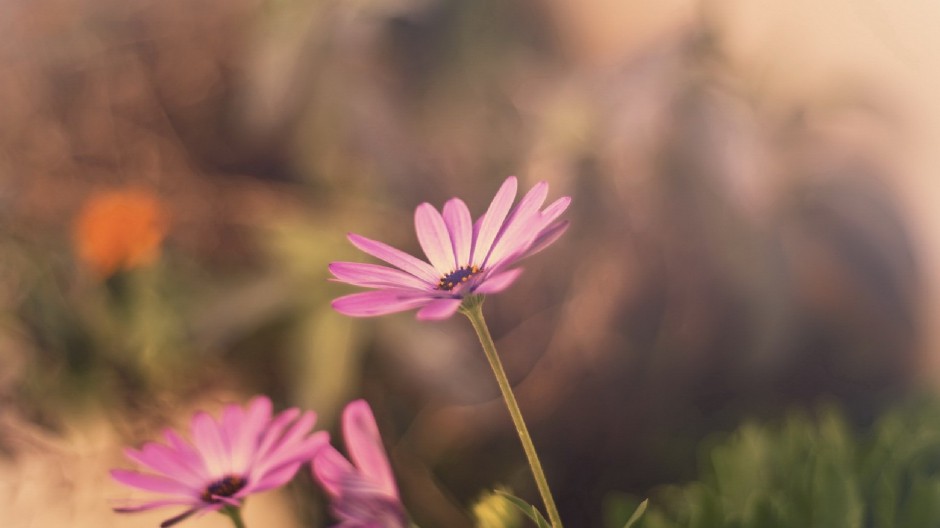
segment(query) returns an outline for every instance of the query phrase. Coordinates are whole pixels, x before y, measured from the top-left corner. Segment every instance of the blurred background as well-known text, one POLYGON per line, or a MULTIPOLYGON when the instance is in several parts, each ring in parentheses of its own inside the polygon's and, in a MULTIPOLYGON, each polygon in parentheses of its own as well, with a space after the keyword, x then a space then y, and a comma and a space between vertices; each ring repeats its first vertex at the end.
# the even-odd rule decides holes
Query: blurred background
MULTIPOLYGON (((536 497, 514 432, 469 322, 417 323, 411 314, 356 321, 331 312, 329 300, 355 289, 328 281, 327 264, 335 260, 372 261, 344 240, 353 231, 419 254, 412 218, 415 205, 461 196, 479 216, 506 175, 517 174, 526 189, 541 179, 551 182, 550 199, 571 194, 570 233, 533 260, 512 290, 488 300, 485 310, 569 527, 602 526, 613 496, 630 501, 700 477, 700 457, 717 438, 750 421, 772 424, 790 414, 834 405, 846 435, 863 437, 895 407, 934 388, 940 376, 940 207, 940 98, 940 4, 926 0, 700 0, 637 1, 279 0, 5 0, 0 7, 0 520, 4 527, 156 526, 170 511, 119 517, 108 501, 132 496, 107 476, 108 467, 129 467, 121 446, 141 444, 166 425, 185 427, 192 412, 268 393, 280 405, 315 409, 328 430, 346 401, 365 396, 375 409, 407 507, 424 527, 473 527, 469 506, 497 483, 534 502, 536 497)), ((289 488, 252 499, 245 513, 249 526, 321 526, 329 523, 321 497, 304 473, 289 488)), ((186 521, 193 528, 227 526, 221 515, 186 521)))

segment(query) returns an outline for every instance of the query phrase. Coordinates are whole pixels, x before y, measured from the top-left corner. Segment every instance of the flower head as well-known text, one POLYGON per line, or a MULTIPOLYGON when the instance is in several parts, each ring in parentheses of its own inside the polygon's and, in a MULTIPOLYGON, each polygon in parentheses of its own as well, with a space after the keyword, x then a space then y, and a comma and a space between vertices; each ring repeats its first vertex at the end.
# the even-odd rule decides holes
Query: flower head
POLYGON ((78 257, 100 277, 108 277, 118 271, 138 267, 151 263, 158 257, 161 243, 167 231, 167 214, 161 201, 150 192, 142 189, 121 189, 102 192, 89 198, 76 218, 73 236, 78 257))
POLYGON ((313 474, 329 496, 333 513, 341 522, 337 527, 346 528, 404 528, 408 523, 374 417, 368 404, 362 399, 347 404, 342 417, 342 424, 345 444, 352 463, 331 446, 325 447, 317 454, 312 463, 313 474))
POLYGON ((333 308, 347 315, 364 317, 381 315, 418 308, 418 320, 446 319, 456 312, 466 296, 499 292, 511 285, 520 274, 520 269, 509 269, 518 261, 541 250, 553 242, 567 229, 568 221, 558 219, 570 204, 570 197, 563 197, 540 210, 548 191, 548 183, 541 182, 534 186, 510 212, 517 190, 517 179, 509 176, 503 183, 486 212, 474 224, 466 204, 458 198, 448 200, 441 213, 429 203, 420 204, 415 211, 415 224, 418 240, 430 263, 423 261, 383 243, 354 234, 349 234, 349 240, 359 249, 396 267, 371 264, 344 262, 332 262, 329 269, 336 279, 343 282, 376 290, 348 295, 333 300, 333 308))
POLYGON ((162 528, 171 526, 194 514, 220 510, 227 507, 238 508, 248 495, 281 486, 290 480, 302 464, 312 459, 328 442, 328 435, 324 432, 309 434, 316 421, 315 413, 292 408, 273 416, 270 398, 257 396, 245 409, 232 404, 225 408, 218 422, 205 412, 196 413, 191 422, 192 444, 173 431, 168 429, 164 434, 167 444, 154 442, 145 444, 140 450, 125 449, 126 456, 154 473, 147 473, 118 469, 111 470, 111 476, 121 484, 164 495, 114 510, 123 513, 143 511, 165 506, 185 506, 187 510, 161 523, 162 528))

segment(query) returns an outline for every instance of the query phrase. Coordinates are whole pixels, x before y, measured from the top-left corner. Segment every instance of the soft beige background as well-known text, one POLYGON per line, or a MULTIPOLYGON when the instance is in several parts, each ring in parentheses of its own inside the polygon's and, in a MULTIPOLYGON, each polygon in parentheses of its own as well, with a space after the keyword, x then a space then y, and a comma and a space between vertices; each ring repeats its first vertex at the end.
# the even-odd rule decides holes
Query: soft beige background
MULTIPOLYGON (((891 183, 903 203, 925 275, 925 334, 923 348, 930 378, 940 380, 940 355, 926 352, 940 350, 940 328, 932 323, 940 314, 940 174, 940 2, 929 0, 789 0, 734 0, 706 3, 672 0, 657 3, 616 0, 543 1, 574 64, 586 69, 603 70, 658 39, 683 30, 704 10, 722 26, 727 48, 741 74, 782 100, 799 100, 806 95, 830 92, 835 96, 846 83, 858 82, 875 88, 896 106, 892 110, 904 134, 885 136, 862 124, 846 138, 889 153, 899 176, 891 183)), ((135 516, 118 516, 110 512, 102 497, 126 496, 126 491, 111 483, 105 471, 120 461, 119 443, 106 427, 90 426, 58 440, 50 440, 37 430, 22 428, 18 443, 27 447, 17 459, 0 463, 0 526, 7 528, 39 528, 49 526, 154 526, 169 515, 164 512, 135 516)), ((278 494, 270 494, 253 501, 246 515, 251 526, 291 526, 291 518, 278 494)), ((186 522, 193 528, 226 526, 226 520, 212 516, 186 522)))

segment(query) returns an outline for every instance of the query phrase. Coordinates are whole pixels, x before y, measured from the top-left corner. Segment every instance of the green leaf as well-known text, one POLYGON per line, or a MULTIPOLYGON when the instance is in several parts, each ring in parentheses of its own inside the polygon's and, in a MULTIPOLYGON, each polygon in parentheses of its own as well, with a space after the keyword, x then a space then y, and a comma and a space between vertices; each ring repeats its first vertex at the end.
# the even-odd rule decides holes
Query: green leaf
POLYGON ((549 523, 535 506, 529 504, 521 499, 501 490, 495 490, 496 493, 506 498, 524 514, 534 521, 538 528, 552 528, 549 523))
POLYGON ((644 499, 638 506, 626 523, 623 528, 631 528, 641 517, 645 511, 648 505, 648 499, 644 499))

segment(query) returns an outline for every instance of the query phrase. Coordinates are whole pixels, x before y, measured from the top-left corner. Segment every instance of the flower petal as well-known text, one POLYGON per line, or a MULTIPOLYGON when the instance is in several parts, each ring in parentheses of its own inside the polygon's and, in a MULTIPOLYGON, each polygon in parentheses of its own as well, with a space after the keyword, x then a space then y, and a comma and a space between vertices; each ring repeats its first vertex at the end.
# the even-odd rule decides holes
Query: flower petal
POLYGON ((194 489, 199 487, 206 481, 206 477, 188 463, 186 457, 180 455, 175 451, 161 444, 155 443, 148 443, 139 451, 129 448, 124 450, 125 456, 134 461, 152 470, 174 478, 194 489))
POLYGON ((243 416, 243 420, 236 426, 236 430, 229 433, 232 437, 231 454, 233 472, 245 473, 251 466, 259 440, 271 422, 273 404, 269 398, 261 396, 253 399, 243 416))
POLYGON ((473 250, 472 259, 474 263, 481 264, 488 254, 497 235, 500 231, 517 192, 517 179, 513 176, 509 176, 502 185, 492 201, 487 211, 481 219, 473 250))
POLYGON ((194 500, 191 498, 180 498, 176 499, 165 499, 150 501, 132 505, 124 506, 116 506, 111 509, 118 513, 134 513, 146 511, 167 506, 173 506, 190 505, 194 504, 194 500))
POLYGON ((517 268, 511 270, 489 276, 475 289, 475 293, 489 294, 501 292, 507 288, 521 275, 522 269, 517 268))
POLYGON ((332 446, 326 445, 314 458, 311 465, 312 471, 315 477, 327 493, 334 497, 338 497, 343 489, 343 484, 349 475, 354 475, 356 470, 349 461, 332 446))
POLYGON ((522 250, 536 235, 539 228, 542 224, 537 221, 540 217, 539 208, 546 198, 548 191, 548 183, 543 181, 533 187, 510 213, 497 236, 488 255, 482 260, 481 267, 488 268, 496 266, 501 259, 507 255, 522 250))
POLYGON ((380 259, 409 273, 428 283, 436 284, 440 275, 430 264, 381 242, 373 240, 354 234, 349 234, 348 238, 353 245, 366 253, 380 259))
POLYGON ((439 273, 439 275, 444 275, 455 270, 457 265, 455 259, 453 247, 446 225, 440 213, 430 203, 423 203, 416 208, 415 215, 415 223, 416 233, 420 244, 430 262, 439 273))
POLYGON ((329 265, 329 269, 336 279, 343 282, 359 286, 377 288, 409 288, 423 290, 433 289, 434 284, 427 283, 408 273, 395 269, 373 264, 346 262, 334 262, 329 265))
MULTIPOLYGON (((345 407, 342 418, 342 424, 346 448, 352 461, 363 474, 380 486, 389 495, 398 498, 398 493, 394 478, 374 416, 368 404, 363 400, 356 400, 345 407)), ((454 299, 459 305, 459 299, 454 299)))
POLYGON ((519 259, 530 256, 543 250, 553 243, 565 233, 569 226, 569 221, 563 220, 555 223, 542 231, 537 238, 519 259))
POLYGON ((208 413, 200 412, 193 417, 191 426, 192 430, 193 440, 209 473, 210 477, 221 477, 231 472, 231 462, 227 448, 221 436, 219 426, 216 422, 208 413))
POLYGON ((418 320, 426 321, 429 320, 442 320, 451 317, 458 309, 462 302, 462 298, 441 298, 432 301, 419 310, 416 316, 418 320))
POLYGON ((380 290, 351 294, 332 300, 332 307, 337 311, 346 315, 357 317, 371 317, 404 311, 422 306, 434 299, 429 293, 424 293, 407 290, 380 290))
POLYGON ((443 210, 443 217, 451 238, 455 260, 456 268, 470 264, 470 257, 473 240, 473 228, 471 215, 465 203, 458 198, 454 198, 445 203, 443 210))
POLYGON ((284 464, 279 467, 265 472, 256 483, 251 486, 250 490, 246 489, 245 494, 265 491, 285 484, 290 481, 305 461, 295 461, 289 464, 284 464))
POLYGON ((110 473, 114 479, 123 484, 145 490, 161 493, 191 497, 199 492, 189 487, 177 480, 166 477, 141 473, 134 471, 114 469, 110 473))
POLYGON ((558 218, 567 209, 571 202, 571 197, 565 196, 560 198, 545 208, 541 213, 541 217, 544 225, 548 225, 558 218))

